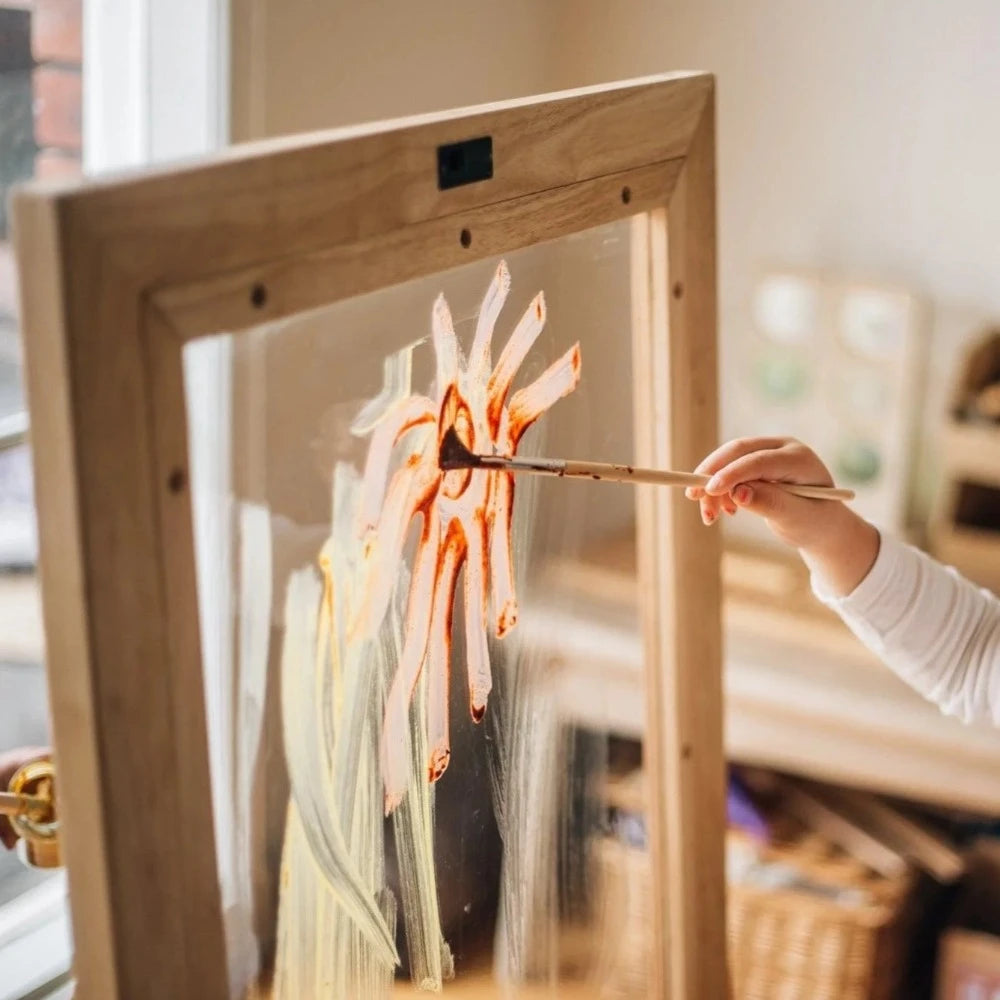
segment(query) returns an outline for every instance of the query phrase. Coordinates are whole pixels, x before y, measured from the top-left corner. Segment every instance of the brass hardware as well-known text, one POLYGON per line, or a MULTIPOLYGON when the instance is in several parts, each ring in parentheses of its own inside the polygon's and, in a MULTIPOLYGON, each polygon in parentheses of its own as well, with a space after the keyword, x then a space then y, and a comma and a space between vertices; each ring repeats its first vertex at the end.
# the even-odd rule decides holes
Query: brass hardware
POLYGON ((7 792, 0 792, 0 814, 7 815, 14 830, 24 841, 25 858, 33 867, 46 868, 60 867, 61 861, 59 838, 59 823, 56 813, 54 768, 50 760, 40 760, 24 764, 11 778, 7 792))

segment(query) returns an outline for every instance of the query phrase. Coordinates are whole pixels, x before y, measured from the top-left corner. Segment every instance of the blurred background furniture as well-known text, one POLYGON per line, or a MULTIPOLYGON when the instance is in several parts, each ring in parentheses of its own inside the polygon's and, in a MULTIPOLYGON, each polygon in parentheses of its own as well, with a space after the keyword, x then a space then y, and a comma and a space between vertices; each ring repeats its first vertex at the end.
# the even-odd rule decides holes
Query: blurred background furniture
POLYGON ((955 374, 949 408, 944 418, 941 436, 941 485, 930 527, 930 550, 941 560, 956 567, 981 585, 1000 592, 1000 331, 993 330, 973 340, 955 374))
MULTIPOLYGON (((795 556, 733 544, 724 553, 726 740, 730 759, 949 807, 1000 815, 1000 732, 986 725, 967 726, 942 714, 894 676, 852 636, 838 618, 813 599, 805 569, 795 556)), ((553 679, 563 713, 586 726, 589 714, 627 736, 641 734, 641 650, 637 628, 633 537, 626 536, 597 545, 587 558, 571 565, 552 565, 546 588, 552 607, 544 638, 551 650, 553 679), (568 618, 560 608, 560 587, 587 601, 588 614, 568 618)))

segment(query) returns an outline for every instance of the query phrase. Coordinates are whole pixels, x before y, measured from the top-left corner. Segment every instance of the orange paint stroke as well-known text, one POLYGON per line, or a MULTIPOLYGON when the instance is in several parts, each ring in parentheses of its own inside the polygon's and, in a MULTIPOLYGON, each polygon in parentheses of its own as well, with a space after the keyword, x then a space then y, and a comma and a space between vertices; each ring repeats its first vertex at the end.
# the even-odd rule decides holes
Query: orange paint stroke
POLYGON ((421 671, 427 669, 428 780, 441 778, 450 760, 448 703, 453 609, 459 573, 465 566, 464 602, 469 711, 475 723, 483 719, 492 685, 487 636, 490 625, 500 639, 516 625, 518 613, 511 543, 514 490, 513 476, 497 470, 459 470, 441 473, 437 454, 443 434, 453 425, 464 445, 475 452, 513 456, 525 431, 555 402, 574 390, 580 379, 580 349, 577 343, 533 382, 508 398, 518 371, 544 327, 547 315, 543 293, 538 294, 520 319, 493 368, 490 356, 494 329, 509 292, 510 276, 505 262, 500 262, 482 303, 469 358, 464 365, 446 298, 439 294, 432 308, 432 339, 436 361, 435 401, 417 394, 397 402, 373 433, 364 472, 358 528, 368 569, 365 597, 351 633, 372 640, 381 626, 403 565, 403 551, 411 522, 420 514, 423 524, 414 559, 408 598, 403 649, 385 705, 380 752, 386 814, 393 810, 406 792, 410 771, 407 728, 410 702, 421 671), (426 425, 428 434, 408 434, 426 425), (395 458, 396 471, 390 480, 388 472, 395 458), (408 450, 398 455, 403 440, 408 450))

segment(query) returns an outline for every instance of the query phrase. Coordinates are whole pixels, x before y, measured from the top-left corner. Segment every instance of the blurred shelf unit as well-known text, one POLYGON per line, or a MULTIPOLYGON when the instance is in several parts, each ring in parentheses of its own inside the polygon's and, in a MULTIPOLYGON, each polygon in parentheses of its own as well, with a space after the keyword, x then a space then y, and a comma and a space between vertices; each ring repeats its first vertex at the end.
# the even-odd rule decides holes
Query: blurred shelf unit
POLYGON ((973 344, 960 367, 942 433, 942 485, 930 529, 930 545, 935 556, 958 569, 979 584, 1000 592, 1000 331, 991 331, 973 344))
MULTIPOLYGON (((797 562, 767 550, 728 547, 724 559, 726 738, 729 759, 941 806, 984 813, 1000 813, 1000 732, 988 727, 968 726, 945 716, 900 681, 855 639, 837 617, 812 598, 805 569, 797 562)), ((639 738, 643 729, 642 644, 637 613, 634 538, 621 536, 597 545, 578 560, 552 563, 521 625, 549 655, 549 678, 557 706, 567 722, 639 738)))
MULTIPOLYGON (((823 271, 780 267, 761 272, 755 283, 748 311, 750 328, 739 341, 738 366, 727 379, 730 418, 741 436, 796 436, 813 446, 832 469, 836 481, 857 491, 856 510, 880 527, 900 536, 907 529, 907 487, 911 475, 913 431, 924 352, 925 312, 920 302, 906 290, 823 271)), ((747 522, 740 530, 753 530, 755 522, 747 522)))

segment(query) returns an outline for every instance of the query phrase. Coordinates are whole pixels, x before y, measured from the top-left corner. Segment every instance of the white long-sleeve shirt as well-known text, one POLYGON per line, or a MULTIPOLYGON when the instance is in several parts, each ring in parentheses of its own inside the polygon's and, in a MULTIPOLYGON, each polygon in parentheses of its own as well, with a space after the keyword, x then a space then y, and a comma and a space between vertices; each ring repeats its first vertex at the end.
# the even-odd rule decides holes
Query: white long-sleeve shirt
POLYGON ((967 721, 987 720, 1000 727, 1000 600, 987 590, 980 589, 956 572, 908 545, 883 533, 877 559, 865 579, 846 597, 834 597, 814 573, 813 589, 822 602, 836 611, 858 638, 904 680, 947 713, 967 721))

